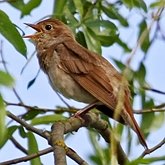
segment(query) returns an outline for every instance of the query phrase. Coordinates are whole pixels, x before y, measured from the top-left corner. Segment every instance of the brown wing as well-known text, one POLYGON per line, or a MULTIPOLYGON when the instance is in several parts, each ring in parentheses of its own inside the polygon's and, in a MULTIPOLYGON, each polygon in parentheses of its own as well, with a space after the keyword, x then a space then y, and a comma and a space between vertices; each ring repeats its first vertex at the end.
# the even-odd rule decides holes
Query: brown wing
POLYGON ((114 92, 109 78, 108 77, 105 73, 107 71, 100 65, 106 65, 107 61, 104 59, 103 61, 98 55, 92 54, 86 49, 85 49, 78 44, 73 41, 74 42, 67 42, 63 44, 58 45, 57 50, 56 50, 58 53, 60 57, 61 65, 62 69, 63 69, 71 75, 75 81, 92 95, 95 97, 104 104, 108 106, 111 110, 115 109, 117 103, 116 98, 116 97, 113 92, 114 92))
MULTIPOLYGON (((60 56, 61 66, 58 67, 60 67, 65 71, 70 74, 75 81, 82 87, 101 102, 111 109, 111 110, 115 110, 117 103, 117 98, 118 90, 117 88, 120 88, 121 76, 114 68, 112 65, 103 58, 94 53, 92 53, 88 50, 84 48, 73 40, 74 41, 71 40, 57 46, 56 50, 60 56), (115 91, 114 88, 116 88, 117 89, 115 91)), ((147 145, 136 121, 134 118, 129 98, 129 91, 127 87, 126 87, 124 92, 126 96, 127 95, 123 105, 124 105, 123 109, 120 114, 127 124, 129 124, 132 128, 138 135, 139 139, 143 146, 147 147, 147 145)))

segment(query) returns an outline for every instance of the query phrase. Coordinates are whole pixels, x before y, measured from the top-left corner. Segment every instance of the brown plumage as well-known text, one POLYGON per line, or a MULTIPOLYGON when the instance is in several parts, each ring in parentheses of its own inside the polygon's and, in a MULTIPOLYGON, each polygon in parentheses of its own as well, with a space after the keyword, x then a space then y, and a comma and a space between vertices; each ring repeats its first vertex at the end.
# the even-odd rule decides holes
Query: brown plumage
POLYGON ((95 103, 95 107, 110 117, 114 117, 114 112, 118 104, 118 100, 120 93, 123 93, 122 106, 119 112, 119 117, 115 119, 122 123, 127 124, 136 132, 141 143, 145 148, 148 148, 143 135, 133 115, 132 109, 130 101, 130 94, 127 81, 124 78, 107 60, 95 53, 83 47, 76 41, 74 36, 69 28, 65 24, 60 21, 56 19, 48 19, 35 24, 26 24, 31 27, 37 31, 34 35, 25 36, 26 38, 30 38, 36 43, 37 54, 41 68, 48 76, 52 86, 54 90, 58 91, 66 97, 82 102, 90 104, 95 103))

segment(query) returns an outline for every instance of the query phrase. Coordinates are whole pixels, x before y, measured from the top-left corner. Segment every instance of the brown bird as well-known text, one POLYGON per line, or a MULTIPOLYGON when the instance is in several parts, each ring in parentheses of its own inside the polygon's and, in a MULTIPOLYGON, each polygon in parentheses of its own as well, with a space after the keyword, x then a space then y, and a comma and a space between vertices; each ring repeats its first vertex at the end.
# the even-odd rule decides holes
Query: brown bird
POLYGON ((51 18, 40 22, 36 24, 25 24, 38 31, 32 35, 25 36, 25 38, 31 38, 36 45, 37 55, 39 62, 41 68, 47 75, 51 83, 52 88, 56 91, 61 93, 65 97, 78 101, 89 104, 88 108, 95 107, 110 117, 114 118, 115 112, 118 111, 118 117, 115 117, 115 119, 124 124, 127 124, 136 132, 140 142, 146 149, 148 148, 143 135, 133 115, 132 108, 130 101, 130 92, 128 86, 127 80, 104 58, 80 45, 76 40, 72 32, 69 27, 59 20, 51 18), (119 101, 123 103, 119 107, 119 101))

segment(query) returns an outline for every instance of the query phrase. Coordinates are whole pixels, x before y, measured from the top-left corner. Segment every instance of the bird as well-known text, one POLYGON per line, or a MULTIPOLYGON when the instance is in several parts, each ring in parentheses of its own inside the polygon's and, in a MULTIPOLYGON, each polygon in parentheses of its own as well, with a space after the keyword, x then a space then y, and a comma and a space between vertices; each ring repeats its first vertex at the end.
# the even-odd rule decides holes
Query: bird
POLYGON ((116 69, 108 60, 96 53, 89 50, 81 45, 77 42, 74 34, 68 25, 67 25, 58 19, 54 18, 49 18, 34 24, 24 23, 28 26, 34 29, 36 33, 29 35, 24 36, 24 38, 30 38, 34 43, 36 48, 38 60, 41 68, 48 78, 52 87, 56 92, 61 93, 64 97, 88 104, 86 110, 94 107, 102 112, 111 118, 113 118, 123 124, 125 124, 131 127, 137 135, 140 142, 145 149, 148 149, 148 147, 143 134, 134 117, 133 113, 133 109, 131 103, 131 99, 129 87, 129 84, 125 77, 119 72, 116 69), (116 112, 118 117, 115 118, 116 112), (119 102, 123 102, 121 103, 119 107, 119 102))

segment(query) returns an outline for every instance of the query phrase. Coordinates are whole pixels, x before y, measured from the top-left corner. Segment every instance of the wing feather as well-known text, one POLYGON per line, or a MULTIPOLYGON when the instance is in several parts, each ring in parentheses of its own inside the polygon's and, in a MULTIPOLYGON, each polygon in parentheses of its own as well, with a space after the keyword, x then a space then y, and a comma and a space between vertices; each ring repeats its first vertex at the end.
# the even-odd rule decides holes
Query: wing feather
MULTIPOLYGON (((113 92, 113 89, 111 85, 110 78, 105 74, 106 72, 104 68, 100 66, 102 66, 100 59, 98 55, 89 55, 90 52, 79 45, 77 43, 76 45, 71 43, 66 43, 59 45, 57 50, 60 55, 61 67, 63 69, 70 74, 75 81, 82 87, 92 95, 104 104, 108 106, 109 108, 114 109, 115 109, 117 103, 116 98, 116 97, 113 92), (71 47, 69 46, 72 45, 71 47)), ((107 64, 102 64, 105 65, 107 64)))
MULTIPOLYGON (((86 49, 74 41, 70 41, 72 42, 66 42, 57 46, 57 51, 59 51, 60 59, 60 67, 66 72, 71 75, 74 80, 83 88, 87 91, 97 99, 108 107, 112 112, 115 110, 117 103, 118 94, 122 78, 120 74, 114 69, 112 65, 103 58, 99 57, 97 54, 89 52, 90 51, 86 49), (111 81, 111 78, 113 78, 113 81, 111 81), (113 89, 116 88, 116 90, 113 89)), ((133 115, 132 108, 130 102, 129 97, 130 93, 128 88, 126 84, 124 91, 125 95, 127 95, 126 100, 124 100, 123 105, 123 109, 120 114, 120 117, 122 117, 126 123, 130 125, 132 128, 138 135, 140 141, 145 148, 147 148, 147 145, 144 139, 144 137, 133 115)))

